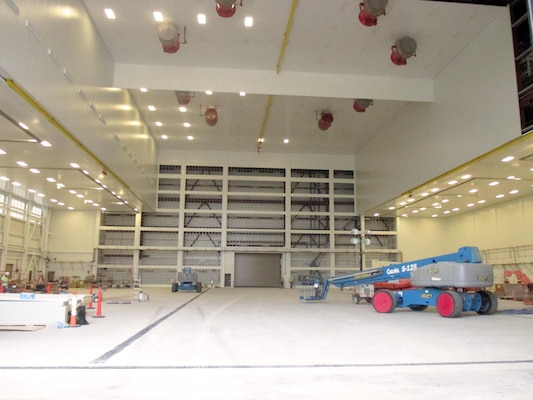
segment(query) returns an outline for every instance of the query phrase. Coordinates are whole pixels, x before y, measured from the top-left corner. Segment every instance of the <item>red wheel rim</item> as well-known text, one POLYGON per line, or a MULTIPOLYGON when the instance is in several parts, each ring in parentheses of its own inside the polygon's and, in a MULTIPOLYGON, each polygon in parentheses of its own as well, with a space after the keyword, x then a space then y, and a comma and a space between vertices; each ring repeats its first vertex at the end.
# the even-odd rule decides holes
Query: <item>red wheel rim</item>
POLYGON ((382 313, 388 313, 392 306, 392 298, 385 292, 380 292, 375 295, 373 301, 374 308, 379 312, 382 313))
POLYGON ((441 315, 446 317, 450 316, 453 312, 455 304, 453 297, 449 294, 447 293, 443 293, 438 297, 437 302, 437 308, 439 312, 441 315))

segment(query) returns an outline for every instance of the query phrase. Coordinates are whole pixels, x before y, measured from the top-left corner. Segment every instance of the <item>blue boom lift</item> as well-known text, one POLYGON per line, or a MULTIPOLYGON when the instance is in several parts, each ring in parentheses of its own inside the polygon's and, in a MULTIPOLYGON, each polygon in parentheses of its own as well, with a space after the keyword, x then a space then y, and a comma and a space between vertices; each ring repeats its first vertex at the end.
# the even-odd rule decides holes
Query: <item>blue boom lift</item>
POLYGON ((299 299, 306 301, 324 300, 331 285, 341 288, 374 284, 378 285, 388 282, 408 278, 411 284, 398 290, 394 289, 382 288, 376 290, 372 300, 373 308, 380 313, 390 313, 396 308, 409 308, 415 311, 425 310, 429 306, 436 306, 437 310, 442 317, 458 317, 464 311, 474 311, 481 315, 491 315, 497 311, 498 304, 497 297, 491 292, 485 289, 493 286, 493 270, 491 265, 483 263, 478 247, 465 246, 454 253, 386 266, 343 275, 330 277, 324 280, 316 280, 313 286, 304 287, 299 299))

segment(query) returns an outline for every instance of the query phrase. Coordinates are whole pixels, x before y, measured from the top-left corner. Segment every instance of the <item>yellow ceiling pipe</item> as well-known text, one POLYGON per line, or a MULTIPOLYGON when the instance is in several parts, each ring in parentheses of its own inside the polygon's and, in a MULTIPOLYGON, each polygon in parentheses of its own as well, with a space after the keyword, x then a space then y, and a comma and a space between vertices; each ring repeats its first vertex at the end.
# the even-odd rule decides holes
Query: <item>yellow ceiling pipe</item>
POLYGON ((4 78, 7 85, 22 98, 43 116, 56 128, 88 155, 97 165, 113 177, 118 183, 135 196, 138 200, 142 201, 138 196, 131 192, 130 188, 125 182, 109 169, 109 167, 102 162, 95 154, 84 145, 69 131, 60 123, 22 88, 16 83, 12 79, 4 78))
MULTIPOLYGON (((282 45, 280 52, 276 69, 276 73, 279 74, 281 69, 281 65, 283 61, 285 52, 288 45, 288 43, 296 8, 298 4, 298 0, 293 0, 289 17, 286 28, 282 45)), ((269 95, 269 97, 261 130, 258 140, 257 150, 259 153, 264 139, 267 124, 269 119, 274 95, 269 95)))

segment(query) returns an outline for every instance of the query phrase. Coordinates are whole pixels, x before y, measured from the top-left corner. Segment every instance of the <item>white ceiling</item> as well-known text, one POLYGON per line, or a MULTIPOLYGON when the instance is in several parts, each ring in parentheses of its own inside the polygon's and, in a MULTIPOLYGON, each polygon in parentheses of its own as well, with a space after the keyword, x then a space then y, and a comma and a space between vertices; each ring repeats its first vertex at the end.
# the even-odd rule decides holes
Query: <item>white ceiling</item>
MULTIPOLYGON (((115 85, 129 92, 140 121, 152 135, 160 149, 186 151, 222 150, 285 153, 357 155, 374 136, 400 112, 407 102, 432 102, 431 80, 461 53, 502 11, 502 7, 417 0, 391 0, 375 27, 364 26, 358 21, 359 2, 351 0, 299 0, 242 0, 232 18, 217 17, 214 0, 81 0, 115 63, 115 85), (164 53, 157 36, 158 23, 151 17, 154 10, 162 11, 165 21, 177 25, 183 43, 176 54, 164 53), (418 56, 408 59, 406 66, 395 66, 390 60, 391 46, 404 35, 416 38, 418 56), (175 90, 189 90, 193 96, 186 113, 179 113, 175 90), (332 112, 335 120, 328 131, 317 129, 317 118, 324 109, 332 112), (203 115, 207 106, 216 107, 220 119, 213 128, 204 123, 203 115), (352 107, 354 98, 373 98, 373 105, 364 113, 356 113, 352 107), (254 16, 254 26, 248 29, 243 23, 245 16, 254 16), (198 25, 197 13, 207 14, 207 25, 198 25), (113 8, 116 20, 105 18, 104 8, 113 8), (206 88, 215 91, 212 95, 204 94, 206 88), (149 92, 141 93, 139 87, 147 87, 149 92), (258 146, 260 136, 265 141, 258 146), (238 96, 245 89, 246 96, 238 96)), ((0 147, 8 152, 0 166, 0 174, 24 182, 25 189, 32 188, 45 195, 42 199, 47 205, 52 197, 77 209, 91 209, 96 202, 110 210, 123 210, 116 192, 103 190, 94 180, 99 176, 67 167, 71 160, 84 158, 106 170, 104 142, 98 152, 79 151, 83 144, 73 142, 5 85, 0 84, 0 110, 8 117, 0 118, 0 147), (30 130, 38 137, 54 143, 53 152, 35 143, 19 142, 28 139, 28 133, 14 125, 20 120, 37 121, 30 130), (21 158, 33 159, 32 166, 42 171, 39 175, 15 166, 21 158), (60 190, 44 178, 53 178, 66 186, 60 190), (74 204, 67 189, 75 190, 80 199, 74 204)), ((504 146, 503 152, 521 152, 512 163, 500 163, 501 153, 495 152, 476 163, 471 163, 416 189, 420 193, 438 187, 439 191, 409 204, 411 216, 429 216, 434 203, 445 197, 453 199, 449 206, 467 210, 465 188, 483 187, 485 182, 497 179, 504 181, 510 174, 522 179, 505 181, 505 199, 496 199, 491 192, 476 193, 490 204, 508 199, 508 192, 516 187, 521 195, 531 194, 530 162, 519 161, 519 157, 533 153, 530 143, 522 139, 514 146, 504 146), (453 176, 473 175, 456 185, 447 184, 453 176)), ((418 194, 405 187, 405 195, 370 211, 386 215, 401 215, 405 212, 399 204, 405 198, 418 194)), ((131 115, 113 113, 113 104, 100 105, 109 125, 127 126, 131 115)), ((153 203, 155 194, 138 194, 128 200, 132 207, 153 203)), ((127 171, 113 168, 114 179, 121 182, 127 171)), ((5 189, 13 187, 0 181, 5 189)))

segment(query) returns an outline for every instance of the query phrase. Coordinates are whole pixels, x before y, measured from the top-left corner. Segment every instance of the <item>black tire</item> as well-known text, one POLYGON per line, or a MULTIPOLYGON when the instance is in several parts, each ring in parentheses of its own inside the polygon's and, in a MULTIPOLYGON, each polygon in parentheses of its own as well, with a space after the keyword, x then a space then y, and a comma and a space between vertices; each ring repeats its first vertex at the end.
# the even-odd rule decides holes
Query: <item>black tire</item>
POLYGON ((397 302, 397 298, 395 293, 389 290, 385 289, 381 289, 376 291, 374 295, 372 303, 375 310, 379 313, 391 313, 396 308, 397 302))
POLYGON ((426 305, 411 305, 409 306, 408 306, 411 310, 416 311, 422 311, 426 309, 427 309, 428 306, 426 305))
POLYGON ((480 315, 492 315, 497 311, 498 307, 498 300, 495 294, 489 291, 482 291, 476 292, 480 295, 482 304, 480 309, 476 312, 480 315))
POLYGON ((462 311, 463 307, 463 302, 462 298, 460 294, 454 291, 444 291, 437 297, 437 310, 442 317, 449 318, 454 318, 459 317, 462 311))

